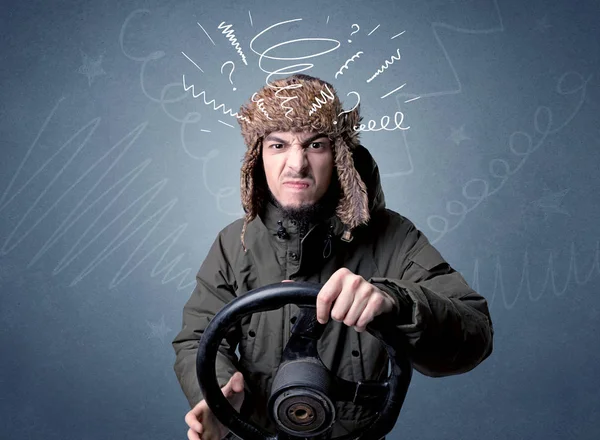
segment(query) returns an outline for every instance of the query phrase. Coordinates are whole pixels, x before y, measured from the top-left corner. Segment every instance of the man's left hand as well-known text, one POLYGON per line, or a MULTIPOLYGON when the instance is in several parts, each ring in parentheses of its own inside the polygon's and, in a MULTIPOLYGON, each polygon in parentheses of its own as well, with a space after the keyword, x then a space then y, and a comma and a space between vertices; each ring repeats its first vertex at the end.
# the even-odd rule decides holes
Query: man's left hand
POLYGON ((317 320, 323 324, 327 322, 330 316, 335 321, 342 322, 348 326, 352 326, 359 332, 363 332, 368 324, 378 315, 392 311, 395 303, 390 296, 360 276, 355 274, 346 268, 341 268, 335 272, 323 286, 317 296, 316 309, 317 320))

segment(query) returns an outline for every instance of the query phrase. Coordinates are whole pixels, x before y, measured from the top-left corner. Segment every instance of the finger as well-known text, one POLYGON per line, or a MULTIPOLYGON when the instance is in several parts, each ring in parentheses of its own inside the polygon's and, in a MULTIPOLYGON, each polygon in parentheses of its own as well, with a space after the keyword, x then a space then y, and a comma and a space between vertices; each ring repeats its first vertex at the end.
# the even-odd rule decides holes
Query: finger
POLYGON ((362 291, 361 286, 362 277, 353 274, 344 276, 342 283, 343 283, 342 290, 335 302, 331 311, 331 318, 339 322, 345 321, 348 312, 353 305, 356 299, 355 295, 357 292, 362 291))
POLYGON ((334 274, 323 286, 319 292, 316 301, 316 313, 317 319, 322 325, 328 321, 332 305, 341 291, 342 284, 340 279, 334 274))
POLYGON ((201 438, 199 434, 194 430, 191 427, 187 432, 187 438, 190 440, 201 440, 201 438))
POLYGON ((385 301, 383 296, 379 294, 373 294, 369 299, 367 305, 363 311, 356 324, 357 330, 363 331, 370 322, 377 316, 383 312, 384 302, 385 301))
POLYGON ((185 419, 186 424, 192 429, 198 432, 202 430, 202 425, 200 421, 204 419, 206 412, 208 408, 207 405, 202 405, 202 406, 203 410, 199 412, 195 412, 201 405, 197 405, 194 409, 186 414, 185 419))
POLYGON ((241 372, 236 372, 232 377, 230 381, 231 385, 231 390, 235 393, 239 393, 243 391, 244 389, 244 381, 243 376, 241 372))
POLYGON ((196 432, 202 432, 204 428, 201 422, 196 419, 192 420, 194 421, 188 422, 186 419, 186 422, 189 428, 196 432))
POLYGON ((373 292, 371 285, 363 283, 359 289, 355 293, 352 305, 346 314, 343 321, 345 325, 350 326, 354 326, 357 324, 358 320, 365 309, 373 292))

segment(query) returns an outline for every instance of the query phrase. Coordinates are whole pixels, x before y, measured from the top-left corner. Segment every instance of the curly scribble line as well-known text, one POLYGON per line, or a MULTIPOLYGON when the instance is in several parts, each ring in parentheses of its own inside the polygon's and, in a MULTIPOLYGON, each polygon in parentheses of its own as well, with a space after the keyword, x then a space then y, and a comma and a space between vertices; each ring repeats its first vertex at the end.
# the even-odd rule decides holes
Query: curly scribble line
POLYGON ((343 71, 348 69, 348 63, 352 61, 352 62, 356 60, 354 59, 360 58, 360 55, 364 53, 361 51, 359 51, 349 59, 345 62, 345 64, 337 71, 335 75, 335 79, 337 79, 338 75, 343 75, 343 71))
POLYGON ((264 98, 262 98, 257 101, 256 102, 255 98, 258 94, 258 92, 256 92, 252 95, 251 100, 252 102, 256 103, 257 106, 261 112, 265 115, 267 119, 272 120, 272 119, 269 115, 263 104, 264 98))
POLYGON ((549 135, 557 133, 570 123, 579 112, 586 99, 588 83, 592 77, 584 78, 578 72, 567 72, 560 77, 556 86, 556 92, 563 96, 581 93, 574 110, 561 125, 553 129, 553 114, 551 109, 545 106, 540 106, 535 110, 533 120, 534 131, 542 136, 534 145, 533 136, 523 131, 515 131, 509 136, 508 143, 511 153, 522 158, 513 170, 506 159, 494 159, 489 162, 489 171, 492 177, 500 179, 498 186, 490 191, 490 185, 487 179, 475 178, 470 180, 463 185, 462 194, 465 198, 475 202, 470 208, 460 200, 452 200, 446 203, 446 210, 448 214, 459 217, 458 221, 453 227, 449 227, 449 221, 446 217, 439 215, 430 215, 427 219, 428 226, 435 232, 440 233, 431 243, 436 243, 448 233, 458 228, 466 218, 467 214, 476 209, 482 202, 502 189, 508 180, 522 168, 530 156, 542 146, 549 135), (579 84, 568 90, 564 84, 569 76, 575 76, 579 84), (479 187, 479 194, 473 195, 468 192, 475 185, 479 187), (435 227, 433 221, 441 222, 442 227, 435 227), (517 142, 520 138, 525 146, 518 146, 517 142))

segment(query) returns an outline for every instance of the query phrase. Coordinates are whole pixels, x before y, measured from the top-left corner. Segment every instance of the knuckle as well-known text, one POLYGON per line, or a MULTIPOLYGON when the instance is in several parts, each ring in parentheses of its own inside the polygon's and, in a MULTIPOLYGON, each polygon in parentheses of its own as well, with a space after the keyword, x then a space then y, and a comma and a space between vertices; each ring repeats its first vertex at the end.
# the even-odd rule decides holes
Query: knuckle
POLYGON ((344 276, 351 273, 351 272, 348 268, 344 267, 342 267, 336 272, 340 275, 344 276))
POLYGON ((367 289, 359 289, 356 293, 355 295, 357 299, 361 300, 365 300, 369 298, 371 295, 371 291, 367 289))
POLYGON ((342 313, 338 311, 333 311, 331 312, 331 316, 334 320, 339 321, 340 321, 345 318, 344 317, 342 313))
POLYGON ((349 284, 353 289, 357 289, 361 286, 363 278, 361 276, 357 275, 351 275, 353 276, 349 276, 349 284))

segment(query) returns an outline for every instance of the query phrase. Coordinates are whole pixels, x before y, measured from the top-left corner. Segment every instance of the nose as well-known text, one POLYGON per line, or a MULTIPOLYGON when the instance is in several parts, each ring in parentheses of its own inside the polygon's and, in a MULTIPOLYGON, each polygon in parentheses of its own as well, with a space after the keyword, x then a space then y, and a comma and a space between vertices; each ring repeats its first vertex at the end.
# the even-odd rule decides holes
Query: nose
POLYGON ((294 146, 289 150, 289 154, 287 158, 287 166, 297 172, 304 170, 308 166, 308 161, 305 149, 301 146, 294 146))

